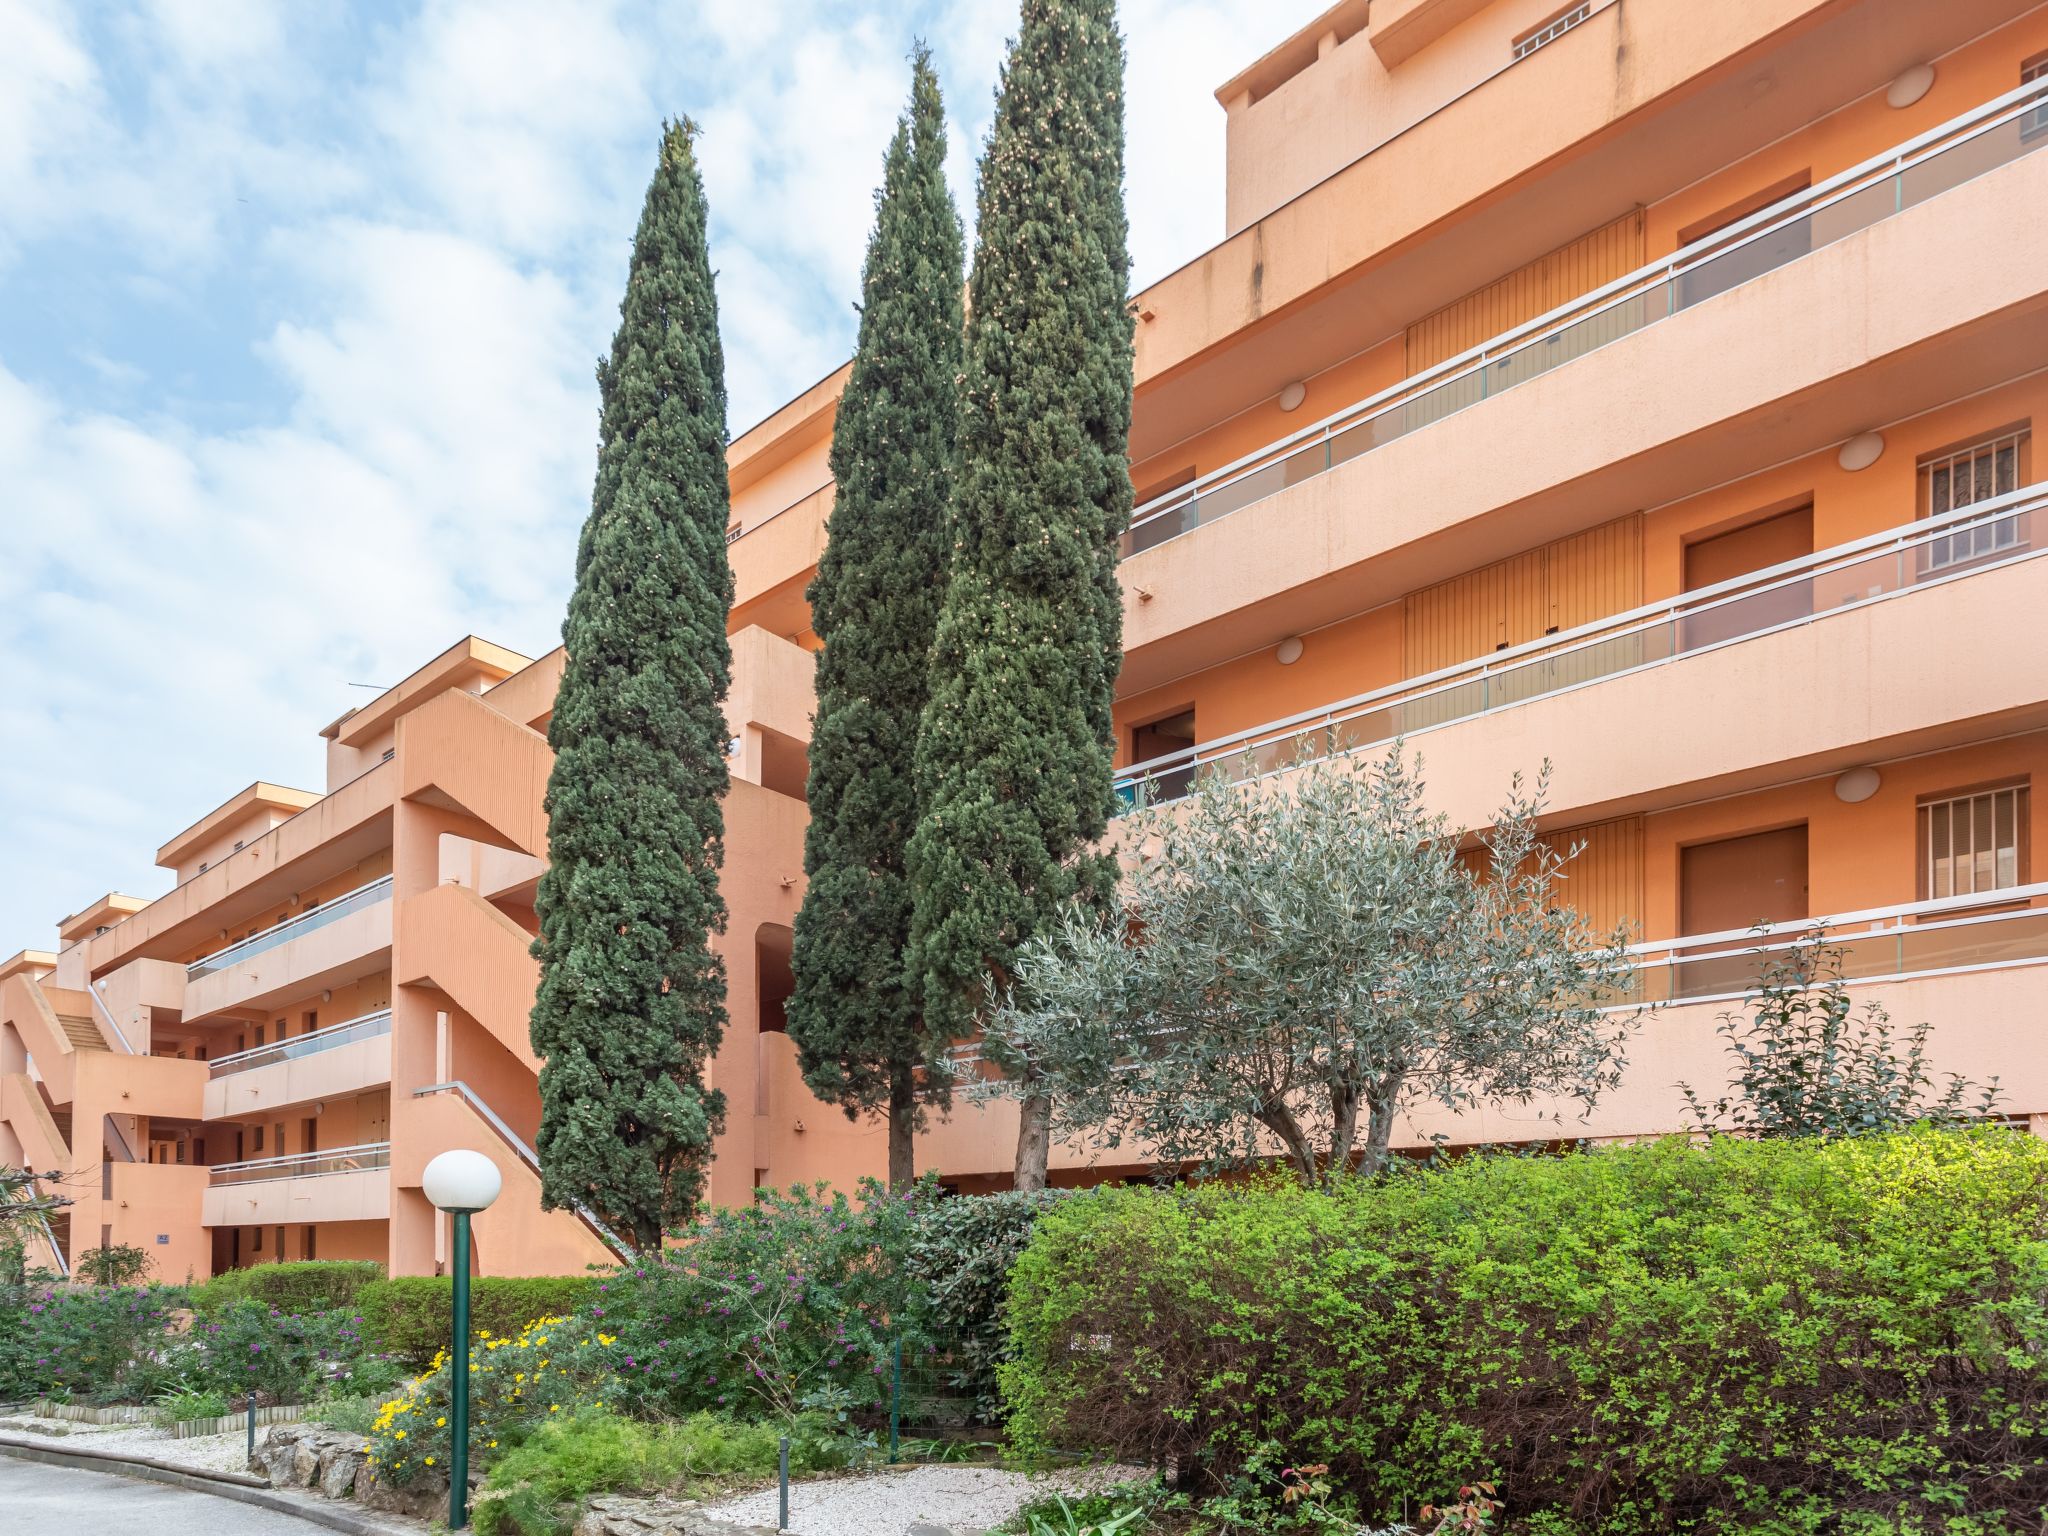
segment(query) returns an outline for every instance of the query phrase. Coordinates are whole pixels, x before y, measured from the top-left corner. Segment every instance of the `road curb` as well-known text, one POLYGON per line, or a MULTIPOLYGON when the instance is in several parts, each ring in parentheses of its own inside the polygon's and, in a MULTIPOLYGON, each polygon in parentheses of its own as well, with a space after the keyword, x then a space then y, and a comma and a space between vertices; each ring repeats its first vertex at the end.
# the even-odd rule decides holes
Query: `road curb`
POLYGON ((369 1514, 320 1499, 281 1492, 259 1478, 232 1472, 216 1472, 139 1456, 120 1456, 107 1452, 57 1447, 45 1441, 0 1434, 0 1455, 96 1473, 157 1482, 291 1515, 352 1536, 412 1536, 418 1527, 390 1523, 369 1514))

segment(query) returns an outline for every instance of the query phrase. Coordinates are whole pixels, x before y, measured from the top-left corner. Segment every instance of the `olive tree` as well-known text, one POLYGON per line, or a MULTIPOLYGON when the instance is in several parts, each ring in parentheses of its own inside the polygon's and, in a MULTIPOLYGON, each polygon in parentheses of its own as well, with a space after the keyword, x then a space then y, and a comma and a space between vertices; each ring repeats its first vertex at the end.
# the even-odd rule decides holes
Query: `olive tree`
POLYGON ((1137 1144, 1151 1160, 1214 1169, 1284 1156, 1304 1182, 1319 1182, 1355 1164, 1368 1174, 1384 1167, 1397 1120, 1407 1110, 1568 1100, 1588 1109, 1618 1081, 1635 1012, 1605 1010, 1627 987, 1626 930, 1598 934, 1567 904, 1565 882, 1578 847, 1558 848, 1537 834, 1549 767, 1528 788, 1518 774, 1477 851, 1461 856, 1459 829, 1426 809, 1421 765, 1398 747, 1377 763, 1345 753, 1245 785, 1244 774, 1210 773, 1179 803, 1141 807, 1118 823, 1125 878, 1105 908, 1069 907, 1057 926, 1022 947, 1011 988, 986 995, 984 1053, 1009 1076, 1049 1086, 1057 1135, 1137 1144))

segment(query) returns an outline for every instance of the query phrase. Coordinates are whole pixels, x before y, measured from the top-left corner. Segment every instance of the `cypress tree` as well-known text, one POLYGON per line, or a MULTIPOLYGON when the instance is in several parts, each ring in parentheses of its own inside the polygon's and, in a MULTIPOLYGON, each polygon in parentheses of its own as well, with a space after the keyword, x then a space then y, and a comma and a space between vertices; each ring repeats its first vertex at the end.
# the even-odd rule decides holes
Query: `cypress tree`
POLYGON ((706 238, 706 204, 688 121, 666 126, 634 242, 619 328, 598 372, 601 406, 598 467, 563 633, 567 658, 548 733, 556 755, 546 794, 551 864, 538 885, 540 982, 530 1025, 543 1107, 538 1144, 546 1206, 588 1205, 647 1249, 695 1207, 726 1105, 703 1079, 726 1023, 724 963, 709 941, 726 923, 720 891, 730 655, 725 626, 734 591, 724 537, 729 514, 724 369, 706 238))
MULTIPOLYGON (((982 159, 951 521, 954 557, 935 635, 932 684, 916 757, 921 820, 909 853, 915 905, 908 965, 934 1027, 968 1029, 986 976, 1004 986, 1017 946, 1046 927, 1066 899, 1100 900, 1115 879, 1114 862, 1097 848, 1112 810, 1111 705, 1121 654, 1121 597, 1115 562, 1132 501, 1127 458, 1134 362, 1123 191, 1122 51, 1113 0, 1027 0, 999 85, 995 121, 982 159)), ((1048 1104, 1039 1094, 1025 1097, 1016 1166, 1018 1188, 1040 1188, 1046 1175, 1048 1104)))
POLYGON ((865 267, 858 343, 851 376, 839 403, 829 461, 837 487, 826 549, 807 595, 821 650, 809 764, 805 897, 794 926, 795 991, 788 1004, 788 1026, 806 1081, 818 1096, 857 1114, 887 1111, 890 1187, 904 1188, 914 1179, 914 1134, 926 1098, 943 1103, 945 1076, 929 1068, 933 1044, 923 1027, 921 996, 905 980, 902 958, 912 920, 904 850, 917 821, 913 756, 927 689, 927 663, 948 552, 945 529, 961 360, 963 235, 944 178, 946 131, 941 93, 926 48, 914 53, 911 101, 888 148, 865 267))

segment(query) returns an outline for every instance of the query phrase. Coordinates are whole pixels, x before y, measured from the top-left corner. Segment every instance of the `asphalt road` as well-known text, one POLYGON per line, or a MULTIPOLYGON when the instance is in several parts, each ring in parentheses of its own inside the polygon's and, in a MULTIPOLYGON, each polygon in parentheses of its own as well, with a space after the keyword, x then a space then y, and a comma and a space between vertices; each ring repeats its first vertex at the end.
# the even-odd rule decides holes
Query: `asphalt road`
POLYGON ((332 1536, 326 1527, 290 1515, 176 1487, 0 1456, 0 1536, 60 1536, 67 1531, 131 1532, 141 1536, 306 1536, 317 1531, 332 1536))

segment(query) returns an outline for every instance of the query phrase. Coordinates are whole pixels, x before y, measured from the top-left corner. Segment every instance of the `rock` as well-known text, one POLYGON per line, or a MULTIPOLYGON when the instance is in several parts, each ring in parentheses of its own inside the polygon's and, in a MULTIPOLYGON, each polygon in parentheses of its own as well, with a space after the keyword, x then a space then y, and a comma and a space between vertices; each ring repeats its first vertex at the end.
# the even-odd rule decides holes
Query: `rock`
POLYGON ((343 1448, 336 1448, 321 1457, 319 1483, 321 1493, 332 1500, 350 1497, 365 1458, 360 1451, 343 1448))
POLYGON ((422 1479, 405 1487, 390 1485, 377 1478, 374 1470, 366 1465, 359 1470, 352 1488, 353 1498, 367 1508, 424 1519, 447 1513, 448 1489, 445 1479, 437 1480, 422 1479))
POLYGON ((757 1525, 739 1525, 704 1514, 694 1502, 620 1496, 593 1496, 575 1528, 575 1536, 778 1536, 771 1528, 757 1525))
POLYGON ((293 1448, 289 1463, 289 1475, 292 1485, 300 1487, 312 1487, 319 1475, 319 1445, 309 1440, 303 1440, 293 1448))

